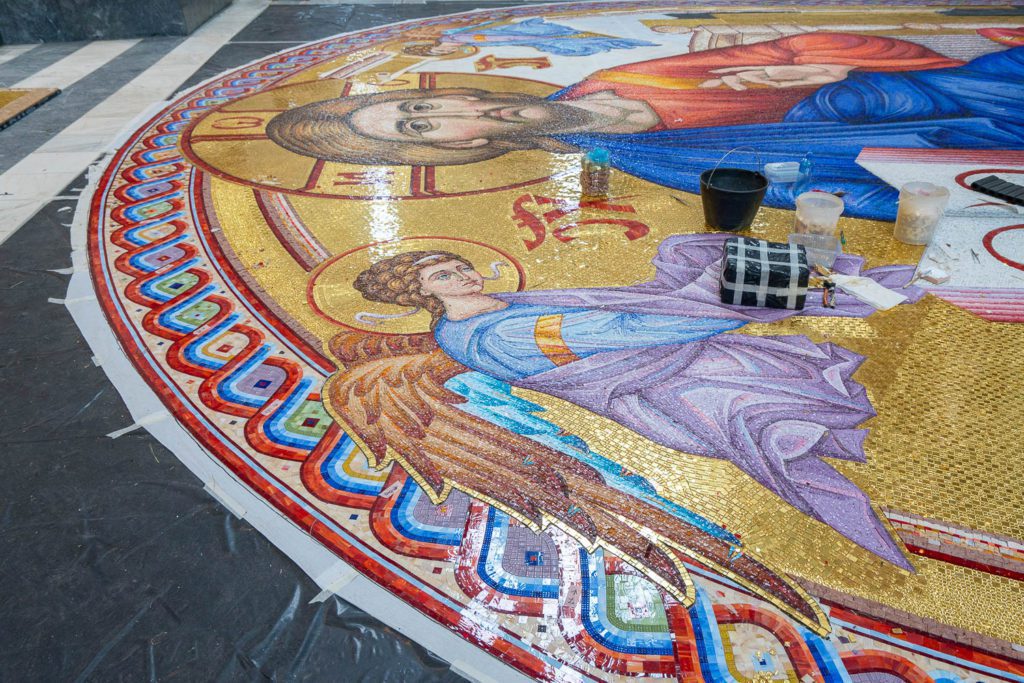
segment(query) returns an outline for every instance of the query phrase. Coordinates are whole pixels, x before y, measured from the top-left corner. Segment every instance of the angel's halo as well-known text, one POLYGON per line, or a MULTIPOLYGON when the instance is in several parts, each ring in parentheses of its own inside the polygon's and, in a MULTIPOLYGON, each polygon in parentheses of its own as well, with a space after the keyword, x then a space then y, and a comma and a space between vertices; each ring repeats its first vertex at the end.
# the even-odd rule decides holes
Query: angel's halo
POLYGON ((339 254, 324 262, 312 273, 306 292, 307 302, 314 313, 340 327, 376 334, 415 334, 429 331, 431 317, 424 310, 407 317, 380 320, 376 325, 357 320, 356 315, 362 312, 385 316, 398 314, 409 310, 399 306, 368 301, 351 286, 357 275, 374 263, 407 251, 440 250, 455 253, 465 258, 478 269, 486 273, 491 263, 502 260, 512 267, 502 269, 498 278, 486 282, 485 291, 489 293, 519 291, 525 287, 525 273, 519 261, 499 248, 472 240, 450 237, 423 236, 406 238, 363 245, 339 254))

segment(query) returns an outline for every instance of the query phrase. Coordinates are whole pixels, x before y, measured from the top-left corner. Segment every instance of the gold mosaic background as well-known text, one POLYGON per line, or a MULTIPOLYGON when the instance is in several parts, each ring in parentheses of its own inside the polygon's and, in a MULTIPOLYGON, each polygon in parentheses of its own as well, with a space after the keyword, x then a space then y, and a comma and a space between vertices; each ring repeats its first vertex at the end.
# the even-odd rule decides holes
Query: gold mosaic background
MULTIPOLYGON (((856 377, 866 386, 879 416, 869 422, 868 464, 833 463, 871 496, 876 505, 989 532, 1024 538, 1024 468, 1020 438, 1021 400, 1024 396, 1024 325, 988 323, 934 297, 860 320, 799 318, 771 325, 747 325, 740 333, 771 335, 804 334, 818 342, 831 341, 868 357, 856 377)), ((546 417, 583 438, 596 451, 649 478, 664 496, 728 526, 774 566, 808 580, 949 624, 1011 641, 1020 641, 1024 615, 1024 586, 1019 582, 916 557, 917 575, 906 574, 846 541, 829 528, 798 513, 729 464, 669 451, 605 419, 549 397, 530 393, 528 398, 549 408, 546 417)), ((665 235, 704 229, 699 198, 616 173, 612 194, 629 202, 652 231, 646 237, 628 242, 619 228, 593 227, 573 231, 574 240, 565 244, 549 236, 537 250, 527 252, 522 241, 533 236, 511 220, 511 203, 525 192, 572 201, 579 199, 574 156, 530 153, 503 156, 499 180, 471 166, 446 170, 448 184, 478 187, 483 182, 551 175, 555 179, 523 188, 462 197, 407 201, 290 197, 296 214, 333 255, 369 243, 415 236, 448 236, 475 240, 508 252, 524 265, 528 288, 626 285, 645 280, 654 273, 649 261, 665 235)), ((323 343, 339 329, 310 308, 306 292, 311 276, 291 259, 265 224, 250 186, 213 178, 211 203, 227 242, 261 290, 294 321, 296 329, 323 343)), ((921 249, 894 243, 889 224, 843 218, 848 251, 865 255, 869 265, 916 262, 921 249)), ((295 169, 296 159, 270 146, 207 145, 202 151, 208 162, 236 170, 257 165, 270 175, 295 169)), ((783 242, 793 219, 789 211, 763 209, 751 233, 783 242)), ((343 292, 347 284, 324 277, 317 286, 331 288, 336 315, 344 317, 367 307, 354 291, 346 302, 343 292)), ((317 75, 343 65, 337 60, 302 73, 304 99, 318 91, 317 75)), ((423 331, 425 319, 413 319, 387 331, 423 331)), ((360 90, 380 88, 377 75, 356 76, 360 90)), ((901 16, 900 21, 935 21, 933 14, 918 13, 901 16)), ((375 195, 391 192, 393 178, 379 183, 375 195)), ((800 14, 799 23, 813 24, 817 15, 800 14)), ((329 98, 338 82, 323 86, 329 98)), ((760 14, 742 21, 763 21, 760 14)))

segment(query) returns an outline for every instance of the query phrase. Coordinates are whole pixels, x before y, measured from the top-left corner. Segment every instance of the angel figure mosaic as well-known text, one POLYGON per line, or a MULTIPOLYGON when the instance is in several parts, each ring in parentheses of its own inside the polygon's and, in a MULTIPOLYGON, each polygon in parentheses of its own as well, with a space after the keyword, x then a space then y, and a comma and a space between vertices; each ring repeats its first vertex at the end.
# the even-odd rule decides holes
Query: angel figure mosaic
MULTIPOLYGON (((397 459, 438 503, 455 487, 487 501, 537 529, 554 522, 589 547, 605 544, 639 567, 677 599, 692 602, 692 588, 680 560, 685 555, 757 589, 813 629, 828 629, 820 610, 792 583, 767 568, 731 533, 657 496, 649 486, 617 476, 615 464, 590 454, 585 445, 561 449, 460 408, 459 385, 470 372, 492 378, 508 393, 514 387, 541 392, 576 404, 676 451, 728 460, 790 504, 890 563, 913 570, 862 492, 821 457, 865 462, 861 423, 875 414, 862 386, 851 378, 864 357, 829 343, 816 344, 804 336, 756 337, 733 333, 749 322, 772 322, 795 314, 790 310, 727 306, 717 299, 724 235, 673 236, 663 241, 655 259, 655 279, 630 287, 547 290, 484 294, 485 279, 466 258, 448 251, 407 251, 376 262, 357 277, 353 285, 367 300, 430 312, 432 332, 406 336, 381 336, 363 332, 342 332, 329 347, 343 369, 332 378, 324 395, 327 408, 358 437, 378 467, 397 459)), ((802 315, 864 317, 874 309, 844 297, 835 309, 809 304, 802 315)), ((889 265, 863 274, 888 286, 905 286, 913 268, 889 265)), ((859 275, 862 261, 845 255, 836 268, 859 275)), ((914 301, 922 292, 908 288, 914 301)))

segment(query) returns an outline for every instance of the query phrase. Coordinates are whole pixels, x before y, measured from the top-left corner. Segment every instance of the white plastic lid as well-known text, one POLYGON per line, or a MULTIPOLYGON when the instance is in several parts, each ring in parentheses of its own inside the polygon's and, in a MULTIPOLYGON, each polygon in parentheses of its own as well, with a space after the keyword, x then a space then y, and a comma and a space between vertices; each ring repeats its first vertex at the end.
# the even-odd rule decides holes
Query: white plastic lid
POLYGON ((923 181, 908 182, 900 187, 900 192, 916 196, 942 198, 948 197, 949 193, 947 188, 923 181))
POLYGON ((799 195, 796 199, 797 205, 803 208, 815 210, 842 211, 845 205, 842 199, 828 192, 810 191, 799 195))

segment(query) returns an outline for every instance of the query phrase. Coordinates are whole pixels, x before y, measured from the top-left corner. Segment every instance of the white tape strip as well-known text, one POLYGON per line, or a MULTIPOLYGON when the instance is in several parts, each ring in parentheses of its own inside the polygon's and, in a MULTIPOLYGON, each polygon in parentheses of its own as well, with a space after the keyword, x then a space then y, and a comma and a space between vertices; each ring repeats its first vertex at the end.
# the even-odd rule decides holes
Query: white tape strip
POLYGON ((62 299, 49 297, 47 302, 56 304, 65 305, 83 302, 94 301, 96 297, 93 295, 79 297, 68 299, 62 299))
POLYGON ((310 604, 316 604, 321 603, 328 599, 331 595, 335 595, 348 584, 357 577, 357 572, 348 565, 342 562, 337 562, 319 575, 314 580, 322 589, 310 602, 310 604))
POLYGON ((148 415, 138 420, 127 427, 108 433, 106 436, 112 439, 116 439, 123 435, 141 428, 155 423, 169 417, 168 411, 159 411, 148 415))
POLYGON ((73 274, 75 270, 74 266, 58 269, 49 269, 48 272, 64 275, 68 275, 73 274))
POLYGON ((207 492, 230 512, 238 518, 241 519, 245 517, 247 511, 245 507, 231 496, 214 481, 210 481, 203 487, 207 492))

